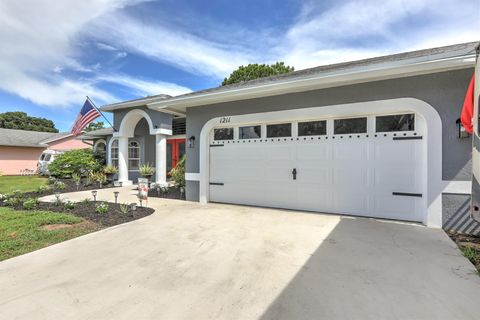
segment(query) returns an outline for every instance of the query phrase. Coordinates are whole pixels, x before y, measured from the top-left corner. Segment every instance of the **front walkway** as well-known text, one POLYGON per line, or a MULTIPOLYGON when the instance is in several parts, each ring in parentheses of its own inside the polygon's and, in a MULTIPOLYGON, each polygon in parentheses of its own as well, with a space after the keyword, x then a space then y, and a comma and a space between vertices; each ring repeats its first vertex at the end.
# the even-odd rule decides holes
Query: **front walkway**
MULTIPOLYGON (((444 232, 416 225, 279 210, 215 204, 202 205, 197 203, 174 200, 153 199, 156 213, 143 219, 110 228, 5 261, 0 263, 0 319, 318 319, 478 319, 478 306, 480 302, 480 280, 473 267, 460 253, 444 232)), ((99 191, 99 199, 113 199, 112 189, 99 191)), ((83 199, 84 194, 69 197, 83 199)))
MULTIPOLYGON (((137 185, 130 185, 130 186, 110 188, 104 188, 96 189, 97 193, 96 197, 97 201, 103 201, 114 202, 115 200, 114 193, 115 191, 119 192, 118 199, 118 203, 135 203, 139 204, 139 201, 137 197, 137 185)), ((65 193, 60 195, 61 199, 71 201, 78 202, 82 201, 86 199, 93 200, 92 190, 88 191, 84 191, 69 193, 65 193)), ((146 206, 153 207, 162 203, 162 199, 150 197, 146 206)), ((55 195, 49 195, 39 199, 42 201, 55 201, 55 195)))

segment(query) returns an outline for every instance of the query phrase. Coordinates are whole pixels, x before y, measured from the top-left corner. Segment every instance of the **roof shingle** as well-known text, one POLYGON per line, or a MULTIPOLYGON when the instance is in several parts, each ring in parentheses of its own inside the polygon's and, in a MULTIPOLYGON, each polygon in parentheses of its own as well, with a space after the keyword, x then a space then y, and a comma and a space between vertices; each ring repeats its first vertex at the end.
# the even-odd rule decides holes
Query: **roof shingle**
POLYGON ((41 132, 21 130, 9 129, 0 128, 0 146, 10 146, 33 147, 47 147, 47 144, 44 142, 60 139, 71 134, 67 132, 59 133, 55 133, 41 132))

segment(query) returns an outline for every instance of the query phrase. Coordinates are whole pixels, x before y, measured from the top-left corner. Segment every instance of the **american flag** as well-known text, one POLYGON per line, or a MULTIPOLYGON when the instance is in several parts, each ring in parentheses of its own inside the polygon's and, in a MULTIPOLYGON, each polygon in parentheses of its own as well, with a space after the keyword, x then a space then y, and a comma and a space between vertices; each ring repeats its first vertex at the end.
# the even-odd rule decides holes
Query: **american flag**
POLYGON ((73 126, 71 132, 74 136, 76 136, 82 132, 82 131, 88 124, 101 115, 97 109, 92 104, 87 98, 80 112, 77 117, 73 126))

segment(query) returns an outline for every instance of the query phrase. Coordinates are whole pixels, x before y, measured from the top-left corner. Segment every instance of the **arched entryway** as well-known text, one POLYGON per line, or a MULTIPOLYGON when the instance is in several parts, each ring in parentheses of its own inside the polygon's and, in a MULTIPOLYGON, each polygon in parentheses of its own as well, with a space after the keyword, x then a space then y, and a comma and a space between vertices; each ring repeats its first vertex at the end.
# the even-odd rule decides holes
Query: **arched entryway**
POLYGON ((154 124, 150 115, 145 110, 135 109, 130 111, 123 117, 117 132, 114 133, 113 137, 118 145, 118 181, 123 185, 133 184, 129 176, 129 168, 135 164, 137 172, 140 164, 140 159, 146 159, 146 162, 153 162, 155 166, 155 182, 159 184, 166 184, 166 165, 167 135, 171 135, 171 130, 159 128, 161 125, 154 124), (146 154, 147 150, 153 153, 152 157, 155 161, 148 161, 146 154), (135 157, 129 156, 135 153, 135 157), (151 150, 154 149, 154 154, 151 150), (154 136, 153 140, 150 139, 154 136))

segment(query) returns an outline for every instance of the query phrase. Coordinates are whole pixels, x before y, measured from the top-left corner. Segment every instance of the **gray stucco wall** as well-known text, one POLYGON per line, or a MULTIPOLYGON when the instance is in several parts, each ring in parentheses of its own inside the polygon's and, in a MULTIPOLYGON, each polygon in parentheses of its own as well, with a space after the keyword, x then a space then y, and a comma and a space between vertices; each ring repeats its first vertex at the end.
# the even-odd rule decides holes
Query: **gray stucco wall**
MULTIPOLYGON (((438 111, 442 121, 443 129, 442 139, 443 143, 443 180, 470 180, 471 170, 471 139, 458 139, 456 121, 459 117, 468 84, 473 73, 473 69, 458 70, 418 76, 372 82, 284 95, 215 104, 199 107, 191 107, 187 109, 187 137, 195 136, 197 140, 194 148, 187 148, 187 155, 186 172, 199 172, 199 158, 200 132, 204 124, 209 120, 216 117, 273 111, 324 106, 398 98, 411 97, 422 100, 430 104, 438 111)), ((187 185, 186 195, 188 200, 198 200, 198 188, 191 184, 192 189, 187 185)))
MULTIPOLYGON (((113 123, 115 129, 119 130, 121 122, 126 114, 130 111, 134 109, 140 109, 144 111, 148 114, 151 119, 154 126, 156 125, 159 129, 172 129, 172 122, 173 116, 169 114, 152 110, 144 106, 142 107, 138 107, 121 109, 113 111, 113 123)), ((147 124, 147 122, 144 123, 147 124)))

